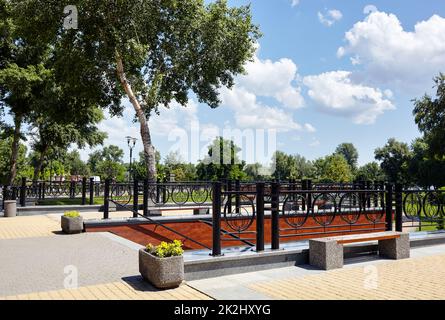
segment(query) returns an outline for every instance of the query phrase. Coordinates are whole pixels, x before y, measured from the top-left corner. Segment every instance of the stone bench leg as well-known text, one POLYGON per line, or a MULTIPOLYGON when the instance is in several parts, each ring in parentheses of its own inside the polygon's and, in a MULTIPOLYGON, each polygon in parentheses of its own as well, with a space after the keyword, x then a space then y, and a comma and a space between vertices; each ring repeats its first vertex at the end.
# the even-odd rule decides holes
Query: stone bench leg
POLYGON ((193 209, 193 214, 196 215, 203 215, 208 214, 209 209, 207 208, 202 208, 196 209, 197 208, 193 209))
POLYGON ((310 265, 326 270, 329 270, 343 267, 343 245, 337 243, 337 241, 327 241, 313 240, 309 240, 309 259, 310 265))
POLYGON ((410 250, 409 233, 401 233, 399 238, 392 239, 386 240, 379 240, 378 243, 379 255, 382 256, 393 259, 404 259, 410 257, 410 250))

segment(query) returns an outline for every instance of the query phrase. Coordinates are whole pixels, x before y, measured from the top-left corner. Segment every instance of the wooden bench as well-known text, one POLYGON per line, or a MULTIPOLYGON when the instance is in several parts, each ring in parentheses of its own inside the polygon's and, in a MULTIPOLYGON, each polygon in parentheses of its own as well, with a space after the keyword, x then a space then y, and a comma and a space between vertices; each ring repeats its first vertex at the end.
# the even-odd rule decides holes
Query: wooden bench
POLYGON ((378 245, 379 255, 382 256, 393 259, 402 259, 409 258, 410 254, 409 234, 405 232, 400 232, 387 231, 383 232, 350 235, 313 239, 309 240, 309 259, 310 265, 326 270, 334 269, 343 267, 343 245, 345 244, 361 242, 378 241, 378 245))
POLYGON ((198 215, 209 214, 209 211, 210 207, 203 206, 199 206, 193 207, 194 206, 190 206, 186 207, 167 207, 149 208, 148 211, 149 216, 160 216, 162 215, 162 211, 174 211, 189 210, 193 210, 193 215, 198 215))

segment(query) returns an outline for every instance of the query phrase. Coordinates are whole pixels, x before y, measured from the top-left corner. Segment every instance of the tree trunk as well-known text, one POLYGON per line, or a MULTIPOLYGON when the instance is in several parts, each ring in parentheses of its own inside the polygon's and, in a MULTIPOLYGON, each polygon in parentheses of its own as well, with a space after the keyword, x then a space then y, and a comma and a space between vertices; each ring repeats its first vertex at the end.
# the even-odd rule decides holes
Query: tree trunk
POLYGON ((13 141, 11 150, 10 165, 10 171, 8 181, 8 185, 13 185, 17 172, 17 163, 19 147, 20 139, 20 134, 22 118, 23 117, 15 115, 14 122, 15 127, 14 130, 13 141))
POLYGON ((134 93, 132 89, 130 84, 126 78, 125 74, 122 59, 118 53, 116 58, 117 66, 117 73, 120 81, 129 99, 133 106, 139 121, 140 125, 140 132, 143 145, 144 149, 144 154, 147 171, 147 178, 151 181, 156 181, 156 167, 155 150, 152 144, 150 132, 147 118, 142 108, 140 103, 134 93))
POLYGON ((41 172, 44 160, 48 147, 46 146, 42 151, 40 154, 40 156, 36 165, 34 169, 33 179, 33 183, 35 183, 38 181, 39 177, 39 175, 41 172))

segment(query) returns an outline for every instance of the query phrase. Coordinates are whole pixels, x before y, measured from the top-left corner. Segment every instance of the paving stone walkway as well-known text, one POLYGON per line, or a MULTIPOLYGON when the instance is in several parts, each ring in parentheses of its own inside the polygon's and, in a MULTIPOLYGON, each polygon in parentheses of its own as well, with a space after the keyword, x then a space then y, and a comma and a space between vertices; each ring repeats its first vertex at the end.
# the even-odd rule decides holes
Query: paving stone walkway
POLYGON ((182 300, 193 299, 210 299, 212 298, 184 284, 178 288, 169 290, 159 290, 153 287, 143 280, 138 271, 138 250, 141 246, 132 242, 108 233, 85 233, 74 235, 64 235, 60 233, 60 221, 54 216, 47 216, 42 215, 10 218, 0 218, 0 299, 98 299, 102 300, 125 299, 171 300, 178 299, 182 300), (69 289, 73 284, 73 278, 77 284, 75 289, 69 289))
POLYGON ((0 297, 0 300, 211 300, 212 298, 184 284, 177 288, 166 290, 157 290, 144 281, 138 276, 133 279, 126 279, 126 281, 119 281, 115 282, 81 287, 73 289, 66 289, 38 292, 0 297))
POLYGON ((344 268, 327 271, 323 271, 306 265, 261 271, 193 281, 187 283, 191 286, 209 294, 216 299, 258 299, 263 300, 278 299, 301 300, 346 300, 357 299, 361 300, 426 299, 445 299, 445 244, 428 247, 422 247, 411 249, 411 259, 395 260, 381 259, 376 256, 369 256, 358 258, 346 259, 344 268))
POLYGON ((194 299, 231 299, 238 300, 261 299, 291 299, 295 300, 314 299, 445 299, 445 244, 411 249, 412 258, 398 261, 381 259, 375 256, 345 260, 345 268, 325 272, 308 266, 291 267, 191 281, 171 290, 156 290, 139 276, 137 251, 141 246, 109 233, 86 233, 75 235, 60 235, 60 216, 45 215, 10 218, 0 218, 0 299, 80 299, 84 300, 97 299, 111 300, 116 299, 181 300, 194 299), (73 269, 77 276, 77 288, 67 290, 66 281, 68 276, 72 275, 73 269))
POLYGON ((20 238, 41 237, 54 236, 56 232, 60 231, 60 223, 55 220, 43 215, 38 216, 21 216, 10 218, 0 218, 0 239, 15 239, 20 238))

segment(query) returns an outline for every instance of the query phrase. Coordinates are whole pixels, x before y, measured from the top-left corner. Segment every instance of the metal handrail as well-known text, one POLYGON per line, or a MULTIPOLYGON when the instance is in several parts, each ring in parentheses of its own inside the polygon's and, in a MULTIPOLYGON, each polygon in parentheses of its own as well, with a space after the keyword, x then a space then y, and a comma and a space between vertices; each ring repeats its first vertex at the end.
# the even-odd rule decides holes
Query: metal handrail
POLYGON ((211 248, 202 243, 191 238, 171 228, 166 226, 158 221, 152 219, 139 213, 139 212, 130 208, 125 205, 119 203, 110 199, 108 200, 110 201, 118 206, 119 206, 132 212, 137 215, 142 217, 149 221, 158 225, 159 226, 163 227, 168 230, 186 239, 207 249, 211 250, 211 248))

